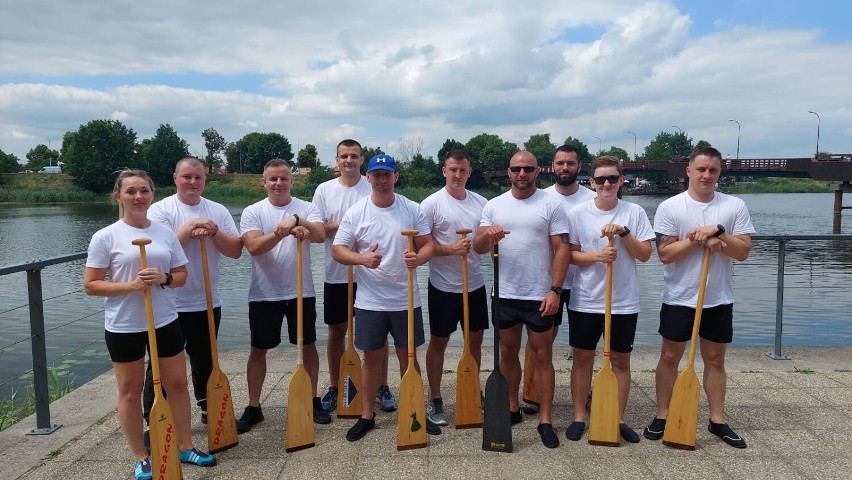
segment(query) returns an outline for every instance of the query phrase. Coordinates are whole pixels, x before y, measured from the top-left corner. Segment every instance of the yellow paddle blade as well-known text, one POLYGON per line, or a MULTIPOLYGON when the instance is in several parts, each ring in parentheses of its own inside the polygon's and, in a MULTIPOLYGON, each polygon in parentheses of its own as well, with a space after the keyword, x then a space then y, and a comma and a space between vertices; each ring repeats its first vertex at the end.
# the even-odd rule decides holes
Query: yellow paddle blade
POLYGON ((524 402, 535 405, 539 405, 537 395, 537 391, 535 387, 535 380, 532 353, 532 349, 528 341, 525 348, 525 357, 523 375, 523 398, 524 402))
POLYGON ((361 361, 356 349, 347 347, 340 361, 340 375, 338 383, 337 418, 359 418, 362 413, 362 400, 363 396, 360 390, 362 386, 361 377, 361 361))
POLYGON ((177 479, 182 478, 181 464, 179 455, 176 429, 174 425, 174 419, 170 405, 162 396, 161 389, 157 385, 155 393, 155 398, 150 413, 150 421, 149 425, 150 433, 152 472, 160 478, 177 479))
POLYGON ((462 355, 457 367, 456 406, 455 425, 456 429, 481 427, 483 422, 479 369, 474 357, 469 352, 462 355))
POLYGON ((209 378, 207 388, 208 428, 208 452, 213 453, 221 452, 238 445, 239 440, 236 428, 236 420, 234 414, 233 403, 228 377, 215 366, 209 378))
POLYGON ((315 443, 315 437, 313 417, 313 404, 311 380, 303 365, 298 364, 289 385, 288 394, 285 451, 291 452, 313 447, 315 443))
POLYGON ((593 445, 612 446, 616 447, 620 446, 619 420, 619 406, 617 378, 611 368, 609 361, 605 361, 601 369, 596 376, 593 385, 593 392, 589 420, 588 442, 593 445))
POLYGON ((689 450, 694 450, 696 445, 698 409, 699 405, 700 387, 698 378, 693 367, 689 366, 678 376, 673 387, 666 424, 663 437, 663 444, 670 447, 689 450))
POLYGON ((397 450, 405 450, 427 447, 426 417, 424 397, 424 389, 421 375, 415 370, 410 362, 409 366, 400 383, 397 431, 397 450))

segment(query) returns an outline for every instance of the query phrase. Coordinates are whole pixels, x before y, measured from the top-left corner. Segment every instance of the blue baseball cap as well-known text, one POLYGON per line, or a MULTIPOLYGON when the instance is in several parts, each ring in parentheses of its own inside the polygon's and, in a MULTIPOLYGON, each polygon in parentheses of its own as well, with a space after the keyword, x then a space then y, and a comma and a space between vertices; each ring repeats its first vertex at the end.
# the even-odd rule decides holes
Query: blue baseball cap
POLYGON ((393 172, 397 172, 396 164, 394 158, 386 154, 377 154, 370 158, 367 169, 367 173, 376 170, 385 170, 393 172))

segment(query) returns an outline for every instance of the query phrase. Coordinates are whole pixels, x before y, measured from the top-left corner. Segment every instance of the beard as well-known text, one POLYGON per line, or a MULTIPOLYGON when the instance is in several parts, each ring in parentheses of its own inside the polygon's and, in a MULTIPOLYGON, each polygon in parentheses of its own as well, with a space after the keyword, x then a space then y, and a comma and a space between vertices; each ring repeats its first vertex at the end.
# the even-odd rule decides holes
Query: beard
POLYGON ((569 186, 573 184, 577 179, 579 172, 568 175, 569 176, 564 176, 558 175, 556 179, 557 184, 564 186, 569 186))

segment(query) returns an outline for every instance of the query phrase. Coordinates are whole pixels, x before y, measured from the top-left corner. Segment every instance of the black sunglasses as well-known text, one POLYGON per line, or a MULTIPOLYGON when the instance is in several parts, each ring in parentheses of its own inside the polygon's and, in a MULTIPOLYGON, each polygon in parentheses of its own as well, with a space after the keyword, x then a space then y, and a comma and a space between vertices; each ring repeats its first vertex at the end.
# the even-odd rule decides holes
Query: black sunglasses
POLYGON ((617 183, 620 179, 620 175, 610 175, 608 176, 600 176, 592 178, 597 185, 604 185, 605 181, 609 181, 609 183, 613 185, 617 183))
POLYGON ((508 168, 510 169, 509 170, 514 173, 518 173, 522 170, 526 173, 533 173, 537 167, 535 166, 512 166, 508 168))

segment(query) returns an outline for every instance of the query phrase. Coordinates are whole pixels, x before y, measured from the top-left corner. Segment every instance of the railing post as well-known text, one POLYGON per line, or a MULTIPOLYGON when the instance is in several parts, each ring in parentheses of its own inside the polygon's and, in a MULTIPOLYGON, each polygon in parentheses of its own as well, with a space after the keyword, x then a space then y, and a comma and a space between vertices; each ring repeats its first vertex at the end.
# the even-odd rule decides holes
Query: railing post
POLYGON ((782 341, 783 307, 784 283, 785 264, 786 240, 782 238, 778 240, 778 255, 777 278, 776 309, 775 336, 775 345, 774 352, 766 355, 775 360, 789 360, 789 357, 783 356, 781 347, 782 341))
POLYGON ((33 367, 33 379, 37 425, 27 435, 45 435, 50 434, 62 425, 52 424, 50 418, 49 393, 46 351, 41 273, 41 269, 30 269, 27 273, 31 335, 31 344, 33 367))

